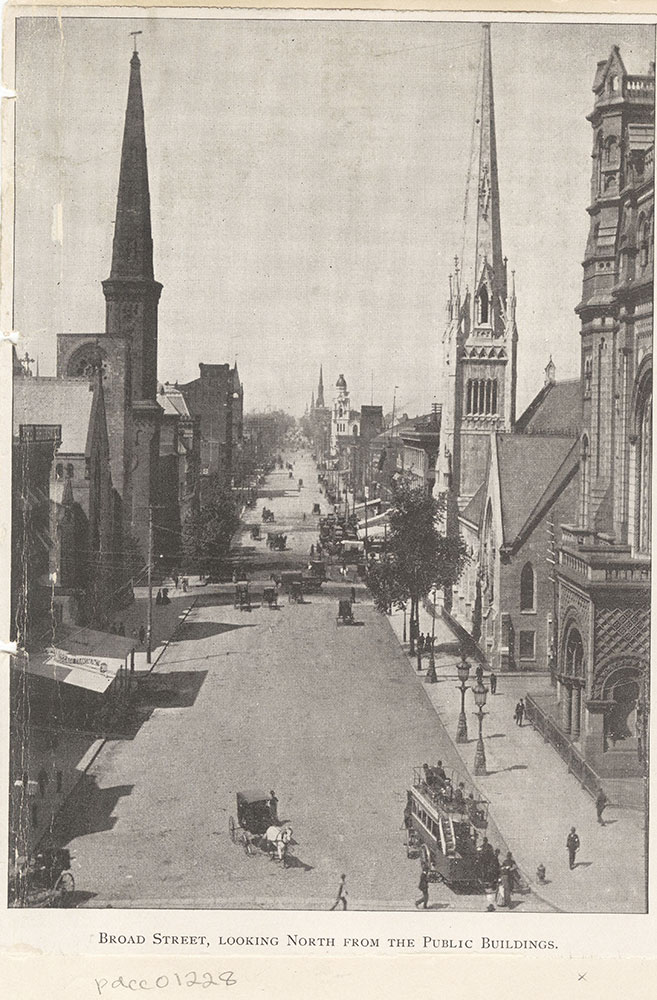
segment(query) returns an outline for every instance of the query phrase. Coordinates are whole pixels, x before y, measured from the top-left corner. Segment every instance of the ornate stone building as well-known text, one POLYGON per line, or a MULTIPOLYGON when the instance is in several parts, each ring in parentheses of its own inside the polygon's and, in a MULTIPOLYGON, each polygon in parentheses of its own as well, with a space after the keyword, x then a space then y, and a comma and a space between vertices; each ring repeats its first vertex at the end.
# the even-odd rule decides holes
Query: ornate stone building
POLYGON ((581 399, 583 426, 580 442, 580 487, 576 515, 563 529, 557 569, 557 608, 558 624, 556 669, 561 729, 602 776, 637 774, 645 757, 648 710, 651 550, 653 249, 654 243, 654 63, 646 76, 628 75, 617 47, 613 48, 608 59, 599 63, 594 83, 594 109, 588 117, 594 133, 589 235, 585 252, 582 300, 576 308, 581 320, 581 399))

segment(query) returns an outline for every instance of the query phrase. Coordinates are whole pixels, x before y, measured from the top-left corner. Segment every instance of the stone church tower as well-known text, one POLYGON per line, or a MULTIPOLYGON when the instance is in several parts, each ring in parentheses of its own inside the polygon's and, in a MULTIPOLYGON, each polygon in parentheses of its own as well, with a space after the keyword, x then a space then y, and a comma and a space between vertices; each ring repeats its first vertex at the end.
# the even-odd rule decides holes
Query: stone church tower
POLYGON ((121 159, 110 277, 102 283, 106 304, 106 333, 92 334, 59 334, 58 339, 57 372, 59 377, 91 379, 98 364, 102 364, 112 479, 120 501, 120 514, 123 526, 137 538, 145 556, 148 539, 148 507, 157 493, 157 468, 159 453, 159 435, 162 410, 157 401, 157 346, 158 302, 162 287, 154 278, 147 158, 139 56, 136 51, 132 55, 121 159))
POLYGON ((484 481, 492 431, 511 431, 515 420, 517 332, 515 317, 515 288, 507 289, 507 264, 502 247, 491 54, 490 24, 483 27, 480 77, 476 107, 474 140, 467 183, 463 261, 455 260, 455 273, 451 275, 446 328, 442 339, 440 357, 440 398, 442 405, 442 438, 435 491, 449 494, 452 500, 452 528, 458 509, 462 510, 484 481))
POLYGON ((122 152, 110 277, 102 283, 106 302, 106 334, 123 339, 130 345, 130 403, 132 414, 132 432, 126 448, 129 470, 129 495, 124 497, 124 510, 129 517, 133 532, 144 546, 148 530, 148 506, 157 491, 157 466, 159 454, 159 433, 162 411, 157 402, 157 364, 158 304, 162 286, 154 278, 147 158, 139 58, 136 50, 132 57, 122 152))

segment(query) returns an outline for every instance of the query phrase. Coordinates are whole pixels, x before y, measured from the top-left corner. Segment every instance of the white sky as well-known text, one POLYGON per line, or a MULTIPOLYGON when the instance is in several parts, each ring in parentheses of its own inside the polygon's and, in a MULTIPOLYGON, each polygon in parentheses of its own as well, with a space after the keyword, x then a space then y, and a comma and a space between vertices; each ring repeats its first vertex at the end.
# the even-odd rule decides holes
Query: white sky
MULTIPOLYGON (((17 31, 15 324, 44 375, 55 372, 56 333, 104 330, 104 300, 100 283, 108 275, 133 29, 144 31, 139 40, 147 134, 156 278, 164 284, 159 313, 159 378, 183 381, 198 376, 198 363, 239 362, 247 409, 279 406, 300 414, 316 385, 321 361, 328 401, 339 372, 345 372, 354 405, 369 403, 373 371, 374 401, 389 410, 397 384, 397 412, 427 412, 436 396, 438 341, 442 334, 449 273, 462 244, 462 218, 481 30, 477 23, 125 19, 21 18, 17 31)), ((618 43, 628 72, 645 73, 655 52, 654 28, 644 25, 501 23, 491 27, 504 254, 516 272, 519 338, 518 413, 539 389, 550 353, 562 379, 579 375, 579 324, 573 310, 580 296, 590 178, 592 83, 597 63, 618 43)))

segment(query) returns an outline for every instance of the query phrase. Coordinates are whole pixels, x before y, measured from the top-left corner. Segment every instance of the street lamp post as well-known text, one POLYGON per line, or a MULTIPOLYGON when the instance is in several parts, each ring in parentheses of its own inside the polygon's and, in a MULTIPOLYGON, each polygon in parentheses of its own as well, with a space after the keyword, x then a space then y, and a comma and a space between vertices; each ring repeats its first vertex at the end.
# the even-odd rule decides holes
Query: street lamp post
POLYGON ((403 643, 405 644, 407 640, 406 617, 406 604, 404 604, 403 613, 403 643))
POLYGON ((474 775, 485 775, 487 772, 485 751, 482 733, 482 726, 484 714, 483 708, 486 702, 488 690, 479 680, 473 689, 473 694, 478 710, 478 724, 479 728, 474 765, 474 775))
POLYGON ((432 684, 437 683, 437 677, 435 667, 434 645, 435 641, 435 624, 436 602, 437 593, 435 587, 432 594, 433 598, 433 612, 432 623, 431 642, 429 658, 429 665, 425 681, 425 683, 432 684))
POLYGON ((461 703, 461 708, 458 720, 456 736, 456 743, 464 744, 468 742, 467 720, 465 713, 465 694, 468 689, 467 683, 470 667, 463 654, 461 662, 457 666, 457 673, 460 681, 461 703))

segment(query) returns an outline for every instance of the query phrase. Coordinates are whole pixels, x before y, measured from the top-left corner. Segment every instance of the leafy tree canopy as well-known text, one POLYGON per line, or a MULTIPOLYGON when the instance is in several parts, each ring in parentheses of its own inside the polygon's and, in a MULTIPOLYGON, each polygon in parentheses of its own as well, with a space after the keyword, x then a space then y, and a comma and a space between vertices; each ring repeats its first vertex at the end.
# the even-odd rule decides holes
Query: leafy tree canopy
POLYGON ((238 528, 239 520, 236 503, 231 491, 221 484, 219 477, 212 476, 204 486, 200 509, 189 514, 183 526, 182 539, 185 562, 206 572, 215 567, 227 554, 232 536, 238 528))
POLYGON ((439 530, 445 515, 445 498, 429 496, 423 488, 412 486, 407 479, 402 479, 395 486, 392 506, 388 513, 389 524, 387 552, 381 561, 370 566, 368 573, 368 581, 377 609, 385 613, 393 606, 403 608, 408 600, 416 603, 434 589, 445 589, 451 587, 458 581, 467 557, 465 545, 461 537, 447 537, 439 530))

